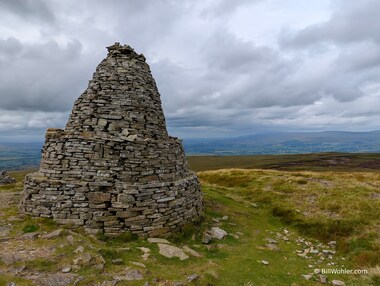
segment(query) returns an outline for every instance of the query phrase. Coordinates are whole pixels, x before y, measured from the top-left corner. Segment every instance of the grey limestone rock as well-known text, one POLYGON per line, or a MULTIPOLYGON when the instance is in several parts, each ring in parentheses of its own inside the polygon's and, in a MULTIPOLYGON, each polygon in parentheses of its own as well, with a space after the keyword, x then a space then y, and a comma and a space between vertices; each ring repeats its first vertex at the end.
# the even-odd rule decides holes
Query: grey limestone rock
POLYGON ((340 280, 333 280, 331 281, 332 285, 339 286, 344 286, 345 284, 345 282, 340 280))
POLYGON ((213 238, 220 240, 224 238, 224 237, 228 235, 228 233, 222 229, 218 227, 212 227, 209 231, 209 233, 212 237, 213 238))
POLYGON ((55 238, 61 235, 61 234, 63 230, 64 229, 58 229, 52 232, 41 236, 42 238, 46 239, 50 239, 55 238))
POLYGON ((181 260, 185 260, 189 258, 190 257, 186 255, 183 250, 175 246, 170 245, 168 244, 164 244, 158 243, 159 251, 160 254, 168 258, 177 257, 181 260))
POLYGON ((183 245, 183 248, 184 252, 191 255, 192 256, 196 257, 200 257, 203 256, 194 250, 190 248, 191 247, 185 245, 184 247, 183 245))
POLYGON ((125 273, 119 276, 115 276, 114 279, 117 281, 128 281, 141 280, 143 279, 143 275, 139 270, 131 268, 130 269, 129 267, 125 269, 125 273))
POLYGON ((148 242, 151 243, 159 243, 166 244, 170 244, 170 242, 168 240, 160 238, 148 238, 148 242))

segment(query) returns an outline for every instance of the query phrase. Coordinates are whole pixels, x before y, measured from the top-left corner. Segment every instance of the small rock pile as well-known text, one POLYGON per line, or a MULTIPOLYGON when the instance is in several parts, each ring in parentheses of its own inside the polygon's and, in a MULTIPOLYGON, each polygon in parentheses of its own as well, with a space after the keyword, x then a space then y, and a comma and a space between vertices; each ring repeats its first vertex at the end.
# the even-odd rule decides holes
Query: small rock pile
POLYGON ((0 174, 0 185, 4 185, 16 183, 16 180, 14 178, 10 177, 8 173, 5 171, 1 171, 0 174))
POLYGON ((221 221, 226 221, 229 219, 228 216, 224 216, 220 218, 213 218, 212 221, 215 224, 211 228, 205 231, 202 236, 202 243, 204 244, 208 244, 214 239, 221 240, 229 234, 224 230, 219 227, 221 221))
MULTIPOLYGON (((307 266, 310 270, 310 272, 301 276, 306 280, 316 281, 322 284, 328 284, 329 280, 327 276, 322 273, 322 269, 331 268, 343 268, 345 265, 339 262, 339 260, 336 256, 336 241, 331 241, 327 244, 320 242, 312 242, 303 237, 291 237, 291 233, 286 229, 275 232, 273 237, 267 237, 265 247, 270 250, 275 251, 280 251, 279 242, 290 244, 291 243, 297 244, 298 249, 294 252, 297 256, 307 261, 307 266)), ((332 280, 331 285, 345 285, 344 281, 336 280, 332 280)), ((257 261, 265 265, 270 264, 266 260, 257 261)), ((344 258, 339 258, 343 261, 344 261, 344 258)))
MULTIPOLYGON (((330 241, 327 245, 322 243, 314 244, 304 238, 300 237, 296 239, 296 244, 302 247, 302 249, 296 251, 297 255, 302 258, 309 261, 308 267, 314 271, 302 276, 307 280, 314 280, 319 282, 322 284, 328 284, 328 277, 322 273, 320 268, 327 267, 343 267, 345 266, 340 264, 335 256, 336 252, 336 241, 330 241), (324 264, 324 266, 321 265, 324 264)), ((332 283, 334 285, 345 285, 343 281, 337 280, 333 280, 332 283), (343 284, 334 284, 340 282, 343 284)))
MULTIPOLYGON (((191 256, 198 257, 202 257, 199 253, 187 246, 186 245, 181 248, 173 245, 168 241, 166 239, 154 238, 150 238, 149 237, 148 242, 153 243, 158 245, 159 251, 160 254, 168 258, 176 257, 180 259, 181 260, 185 260, 189 258, 189 254, 191 256)), ((146 250, 143 249, 145 255, 146 251, 146 250)))

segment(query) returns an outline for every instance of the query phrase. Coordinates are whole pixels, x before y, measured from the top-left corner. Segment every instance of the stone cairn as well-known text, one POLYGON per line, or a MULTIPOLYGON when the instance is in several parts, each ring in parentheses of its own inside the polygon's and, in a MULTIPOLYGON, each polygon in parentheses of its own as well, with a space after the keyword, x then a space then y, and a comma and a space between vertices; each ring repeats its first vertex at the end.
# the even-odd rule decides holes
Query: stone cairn
POLYGON ((16 183, 16 180, 14 178, 10 177, 8 173, 5 171, 1 171, 0 174, 0 185, 3 185, 16 183))
POLYGON ((83 226, 89 233, 102 233, 112 236, 128 231, 141 236, 166 236, 187 223, 197 221, 203 214, 202 194, 197 176, 188 168, 181 140, 168 135, 159 93, 149 67, 142 54, 138 54, 129 46, 116 43, 108 48, 108 55, 98 66, 86 90, 76 101, 65 129, 48 129, 39 172, 26 176, 20 209, 28 215, 53 218, 57 223, 83 226))

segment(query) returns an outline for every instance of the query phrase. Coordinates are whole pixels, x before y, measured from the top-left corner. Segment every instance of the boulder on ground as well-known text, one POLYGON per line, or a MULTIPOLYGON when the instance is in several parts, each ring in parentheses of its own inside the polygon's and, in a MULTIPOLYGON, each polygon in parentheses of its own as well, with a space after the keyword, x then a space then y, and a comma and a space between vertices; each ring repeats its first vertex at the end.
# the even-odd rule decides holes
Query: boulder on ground
POLYGON ((212 227, 208 232, 212 237, 213 238, 221 240, 222 239, 226 236, 227 236, 228 233, 222 229, 218 227, 212 227))

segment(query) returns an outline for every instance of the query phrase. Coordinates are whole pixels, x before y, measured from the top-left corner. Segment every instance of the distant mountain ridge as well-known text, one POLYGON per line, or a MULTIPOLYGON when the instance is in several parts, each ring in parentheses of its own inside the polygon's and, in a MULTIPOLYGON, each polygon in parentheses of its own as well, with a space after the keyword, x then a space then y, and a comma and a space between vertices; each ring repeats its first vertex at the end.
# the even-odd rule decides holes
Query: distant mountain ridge
POLYGON ((232 138, 212 139, 185 139, 184 144, 187 155, 243 155, 266 154, 293 154, 310 153, 333 152, 375 153, 380 152, 380 130, 374 130, 376 131, 362 132, 331 131, 317 132, 282 132, 260 133, 232 138))

